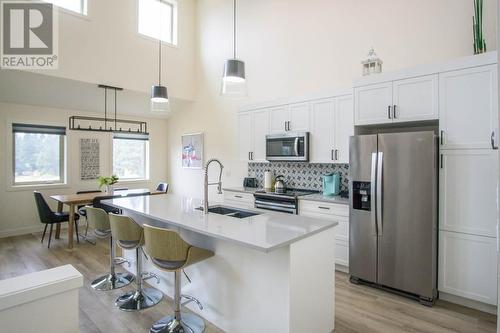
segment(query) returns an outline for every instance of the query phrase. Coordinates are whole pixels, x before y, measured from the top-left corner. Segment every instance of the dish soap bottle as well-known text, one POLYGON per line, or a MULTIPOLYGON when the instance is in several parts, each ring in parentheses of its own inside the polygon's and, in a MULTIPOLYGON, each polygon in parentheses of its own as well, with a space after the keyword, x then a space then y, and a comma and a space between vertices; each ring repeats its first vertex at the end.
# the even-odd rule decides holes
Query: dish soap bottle
POLYGON ((340 192, 340 175, 337 173, 333 173, 329 174, 323 175, 323 195, 326 196, 331 196, 338 195, 340 192))

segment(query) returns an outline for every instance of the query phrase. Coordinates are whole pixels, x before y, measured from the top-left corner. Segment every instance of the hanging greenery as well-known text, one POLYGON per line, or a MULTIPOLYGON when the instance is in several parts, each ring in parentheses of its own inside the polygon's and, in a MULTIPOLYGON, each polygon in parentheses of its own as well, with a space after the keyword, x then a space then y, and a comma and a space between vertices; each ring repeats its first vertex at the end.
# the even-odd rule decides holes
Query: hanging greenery
POLYGON ((474 8, 473 25, 474 47, 474 54, 478 54, 486 52, 487 48, 486 47, 486 43, 483 37, 483 0, 474 0, 474 8))

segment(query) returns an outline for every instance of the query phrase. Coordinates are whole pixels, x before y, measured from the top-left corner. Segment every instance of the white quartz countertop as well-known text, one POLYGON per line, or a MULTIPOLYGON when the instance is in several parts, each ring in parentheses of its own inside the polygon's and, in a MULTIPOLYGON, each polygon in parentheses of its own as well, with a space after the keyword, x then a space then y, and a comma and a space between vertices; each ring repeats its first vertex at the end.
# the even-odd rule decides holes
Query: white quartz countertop
POLYGON ((349 198, 343 198, 339 196, 325 196, 320 193, 316 193, 318 194, 312 194, 303 196, 299 196, 299 200, 312 201, 324 202, 336 204, 340 204, 349 205, 350 203, 349 198))
POLYGON ((142 224, 146 221, 160 227, 176 226, 208 236, 232 242, 247 247, 266 252, 285 246, 335 226, 339 223, 330 221, 283 213, 254 209, 243 209, 243 210, 260 212, 262 214, 241 219, 212 213, 206 214, 196 209, 202 205, 201 200, 170 194, 145 196, 117 198, 103 201, 103 203, 122 209, 133 214, 145 217, 145 219, 137 222, 142 224))

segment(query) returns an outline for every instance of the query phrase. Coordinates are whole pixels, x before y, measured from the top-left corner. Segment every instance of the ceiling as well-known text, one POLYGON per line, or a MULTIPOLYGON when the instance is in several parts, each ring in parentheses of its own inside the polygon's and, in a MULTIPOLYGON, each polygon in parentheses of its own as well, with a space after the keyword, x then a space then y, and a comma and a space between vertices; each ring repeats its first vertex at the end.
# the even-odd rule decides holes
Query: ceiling
MULTIPOLYGON (((104 90, 100 88, 96 84, 19 70, 1 70, 0 81, 0 102, 48 107, 70 110, 77 110, 83 113, 104 113, 104 90)), ((129 90, 118 91, 117 98, 117 114, 125 115, 141 116, 151 118, 169 118, 176 105, 183 104, 182 100, 171 100, 168 107, 161 111, 151 111, 149 93, 129 90)), ((108 89, 108 112, 114 112, 114 93, 108 89)))

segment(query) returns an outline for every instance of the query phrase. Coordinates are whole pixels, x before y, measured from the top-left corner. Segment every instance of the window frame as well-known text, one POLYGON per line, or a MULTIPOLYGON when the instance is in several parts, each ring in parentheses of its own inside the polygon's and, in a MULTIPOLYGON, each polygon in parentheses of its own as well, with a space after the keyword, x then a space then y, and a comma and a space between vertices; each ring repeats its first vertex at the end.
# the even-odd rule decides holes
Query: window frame
POLYGON ((111 173, 116 175, 115 170, 115 162, 114 158, 115 146, 115 140, 126 140, 143 141, 144 147, 144 166, 143 164, 144 172, 144 178, 123 178, 118 175, 120 183, 127 182, 141 182, 150 180, 150 142, 149 137, 146 139, 138 139, 133 137, 133 135, 129 138, 125 137, 126 135, 121 136, 117 137, 111 136, 111 173))
POLYGON ((40 1, 51 4, 55 7, 60 11, 83 18, 88 19, 89 15, 89 0, 79 0, 80 2, 80 10, 82 10, 78 12, 73 10, 53 3, 49 0, 40 0, 40 1))
MULTIPOLYGON (((31 187, 35 186, 52 185, 67 185, 67 171, 66 166, 67 156, 66 152, 67 140, 67 134, 59 134, 59 179, 55 180, 45 181, 19 182, 16 182, 15 178, 16 166, 16 140, 15 138, 16 132, 14 132, 13 127, 14 123, 10 123, 11 150, 10 155, 11 160, 10 181, 10 186, 14 188, 31 187)), ((51 125, 35 123, 19 122, 15 122, 18 124, 43 127, 44 126, 58 126, 56 125, 51 125)), ((37 134, 33 132, 32 134, 37 134)))
MULTIPOLYGON (((171 37, 171 41, 167 41, 162 39, 162 45, 171 47, 178 48, 178 11, 179 9, 178 0, 152 0, 167 4, 172 6, 171 29, 172 34, 171 37)), ((155 43, 158 43, 159 39, 155 37, 141 33, 140 30, 140 0, 136 0, 136 34, 140 37, 146 39, 155 43)))

